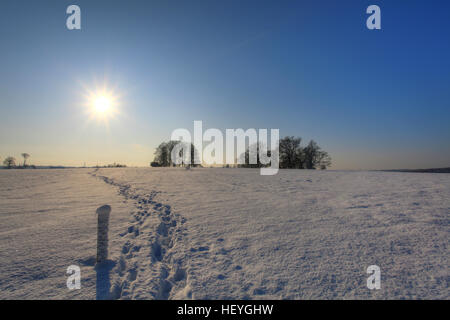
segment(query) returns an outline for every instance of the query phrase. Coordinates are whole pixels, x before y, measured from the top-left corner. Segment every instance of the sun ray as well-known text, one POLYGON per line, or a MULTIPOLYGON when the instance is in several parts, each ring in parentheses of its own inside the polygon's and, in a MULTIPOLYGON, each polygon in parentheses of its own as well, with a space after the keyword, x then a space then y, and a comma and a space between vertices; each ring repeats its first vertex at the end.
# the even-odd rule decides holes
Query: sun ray
POLYGON ((85 88, 84 99, 84 107, 90 121, 94 121, 102 123, 108 126, 110 120, 112 120, 119 115, 120 111, 119 109, 120 105, 119 100, 120 96, 117 94, 117 90, 113 90, 109 88, 105 83, 101 87, 97 86, 92 90, 85 88))

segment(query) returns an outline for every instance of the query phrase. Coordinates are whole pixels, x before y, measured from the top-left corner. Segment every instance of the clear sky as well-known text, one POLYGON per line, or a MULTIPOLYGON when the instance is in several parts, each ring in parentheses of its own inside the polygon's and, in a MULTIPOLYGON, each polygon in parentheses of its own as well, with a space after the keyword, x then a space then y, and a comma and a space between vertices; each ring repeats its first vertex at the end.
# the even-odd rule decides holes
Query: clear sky
POLYGON ((244 0, 127 1, 71 0, 37 1, 3 0, 0 7, 0 158, 10 155, 20 158, 22 152, 31 153, 30 162, 35 164, 90 165, 118 162, 146 167, 153 158, 154 148, 177 128, 193 129, 193 120, 203 120, 204 128, 280 128, 280 136, 293 135, 314 140, 333 156, 333 169, 376 169, 437 167, 450 166, 450 1, 379 0, 360 1, 288 0, 284 1, 244 0), (89 115, 86 96, 104 85, 117 97, 117 114, 106 123, 89 115), (373 3, 381 7, 382 30, 367 30, 365 9, 373 3), (71 3, 81 7, 82 29, 70 31, 66 29, 66 9, 71 3))

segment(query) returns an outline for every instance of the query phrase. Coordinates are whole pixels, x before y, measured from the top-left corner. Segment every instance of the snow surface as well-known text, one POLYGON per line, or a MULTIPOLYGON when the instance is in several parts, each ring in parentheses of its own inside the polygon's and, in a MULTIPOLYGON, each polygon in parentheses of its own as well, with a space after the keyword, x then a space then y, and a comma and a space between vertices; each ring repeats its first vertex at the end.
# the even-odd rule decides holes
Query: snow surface
POLYGON ((122 169, 0 170, 0 299, 308 299, 450 299, 449 251, 450 174, 342 171, 281 170, 277 176, 260 176, 258 169, 178 168, 126 168, 122 169), (110 260, 95 267, 96 241, 96 209, 105 203, 112 207, 109 236, 110 260), (81 290, 68 290, 66 286, 66 268, 73 264, 81 266, 81 290), (381 290, 368 290, 366 268, 377 264, 381 269, 381 290))

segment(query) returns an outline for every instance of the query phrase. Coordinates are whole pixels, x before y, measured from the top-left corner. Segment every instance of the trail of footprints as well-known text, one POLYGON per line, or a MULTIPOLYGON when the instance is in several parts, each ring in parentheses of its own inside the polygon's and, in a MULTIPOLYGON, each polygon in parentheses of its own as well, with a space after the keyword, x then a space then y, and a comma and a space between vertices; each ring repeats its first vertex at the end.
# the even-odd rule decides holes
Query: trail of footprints
POLYGON ((134 201, 136 209, 132 214, 132 219, 127 230, 119 236, 126 238, 116 270, 119 276, 112 285, 110 298, 115 299, 168 299, 179 291, 183 291, 187 284, 187 275, 182 261, 174 257, 171 250, 181 238, 184 230, 183 225, 186 220, 178 214, 173 213, 170 206, 157 202, 155 198, 159 192, 153 191, 149 194, 139 195, 128 185, 118 183, 111 178, 97 175, 95 172, 91 174, 109 184, 118 187, 119 193, 127 200, 134 201))

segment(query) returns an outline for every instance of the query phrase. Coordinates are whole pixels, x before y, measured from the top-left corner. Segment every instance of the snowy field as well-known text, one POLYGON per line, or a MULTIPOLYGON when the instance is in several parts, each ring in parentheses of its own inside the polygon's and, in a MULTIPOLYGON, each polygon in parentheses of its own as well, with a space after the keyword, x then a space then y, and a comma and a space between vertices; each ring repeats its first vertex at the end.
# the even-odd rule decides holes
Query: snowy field
POLYGON ((450 174, 281 170, 277 176, 260 176, 257 169, 202 169, 128 168, 124 169, 0 170, 0 299, 305 299, 449 299, 450 174), (96 239, 96 208, 104 204, 111 204, 110 239, 110 261, 95 269, 96 239), (73 264, 81 266, 81 289, 69 291, 66 286, 66 268, 73 264), (377 264, 381 269, 381 290, 368 290, 366 268, 377 264))

